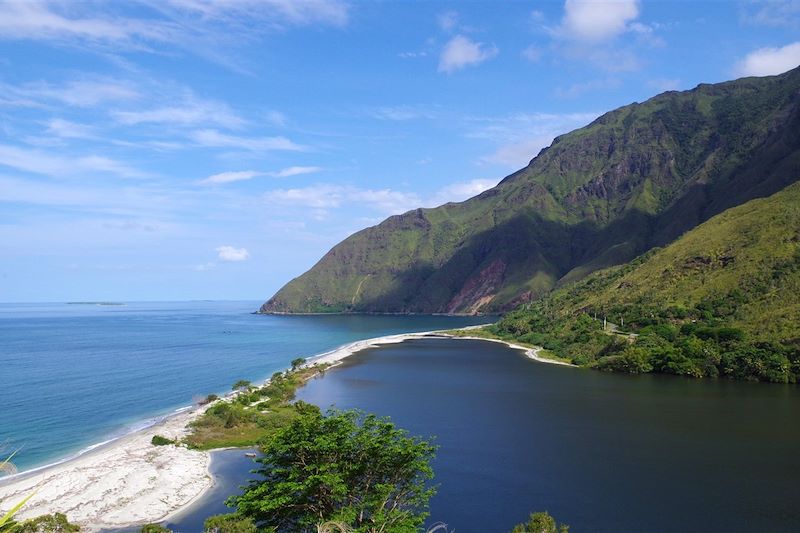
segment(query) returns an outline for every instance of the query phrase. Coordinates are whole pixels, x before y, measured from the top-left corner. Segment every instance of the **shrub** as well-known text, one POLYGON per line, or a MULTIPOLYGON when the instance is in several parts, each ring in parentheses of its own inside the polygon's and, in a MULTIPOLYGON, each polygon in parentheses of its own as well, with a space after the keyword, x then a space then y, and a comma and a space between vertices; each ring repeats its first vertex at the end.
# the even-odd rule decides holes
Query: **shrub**
POLYGON ((154 435, 151 440, 152 445, 161 446, 175 444, 175 441, 167 438, 160 435, 154 435))

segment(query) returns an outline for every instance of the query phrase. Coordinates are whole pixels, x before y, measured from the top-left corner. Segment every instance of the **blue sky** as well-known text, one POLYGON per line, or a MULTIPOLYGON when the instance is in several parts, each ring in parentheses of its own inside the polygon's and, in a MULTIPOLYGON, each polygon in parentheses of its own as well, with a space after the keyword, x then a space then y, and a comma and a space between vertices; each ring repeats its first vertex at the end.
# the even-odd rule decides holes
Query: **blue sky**
POLYGON ((607 110, 660 93, 743 76, 777 74, 800 64, 800 0, 761 2, 348 2, 337 0, 148 0, 124 2, 0 1, 0 301, 266 299, 285 282, 309 268, 330 247, 353 232, 408 209, 467 199, 524 165, 557 135, 581 126, 607 110))

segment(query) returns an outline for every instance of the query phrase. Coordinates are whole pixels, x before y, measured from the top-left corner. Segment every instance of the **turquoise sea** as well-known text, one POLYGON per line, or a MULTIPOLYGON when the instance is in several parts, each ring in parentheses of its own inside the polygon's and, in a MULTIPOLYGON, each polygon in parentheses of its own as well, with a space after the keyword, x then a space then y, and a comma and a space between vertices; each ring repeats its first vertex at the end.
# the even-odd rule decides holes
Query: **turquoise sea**
POLYGON ((237 379, 264 380, 274 372, 286 368, 293 358, 312 356, 361 339, 406 332, 447 328, 487 322, 487 317, 403 316, 271 316, 251 314, 262 302, 197 302, 125 303, 121 305, 79 304, 0 304, 0 453, 20 449, 14 460, 21 471, 63 460, 101 443, 148 425, 208 394, 226 392, 237 379))

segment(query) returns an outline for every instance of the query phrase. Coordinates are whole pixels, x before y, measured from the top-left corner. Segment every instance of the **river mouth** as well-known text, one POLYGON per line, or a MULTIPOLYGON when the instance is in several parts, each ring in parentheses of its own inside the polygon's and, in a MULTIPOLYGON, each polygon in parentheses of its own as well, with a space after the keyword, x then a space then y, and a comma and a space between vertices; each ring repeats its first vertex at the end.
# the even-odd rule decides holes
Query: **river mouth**
POLYGON ((800 524, 800 510, 796 505, 796 479, 800 471, 800 425, 796 424, 800 406, 800 391, 794 386, 684 379, 667 376, 623 376, 537 363, 502 345, 476 340, 425 338, 359 352, 299 391, 298 398, 324 407, 355 408, 392 417, 393 421, 415 435, 434 436, 440 448, 434 465, 439 491, 431 503, 430 522, 443 522, 456 531, 507 531, 533 511, 546 510, 577 531, 788 531, 800 524))

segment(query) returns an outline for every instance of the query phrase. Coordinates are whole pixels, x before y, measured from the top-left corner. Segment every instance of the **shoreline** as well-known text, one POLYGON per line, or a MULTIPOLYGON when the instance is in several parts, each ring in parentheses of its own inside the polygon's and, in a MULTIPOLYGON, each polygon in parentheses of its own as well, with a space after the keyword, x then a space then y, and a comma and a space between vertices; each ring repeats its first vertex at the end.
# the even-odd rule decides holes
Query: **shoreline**
MULTIPOLYGON (((6 510, 31 493, 37 493, 18 513, 17 518, 24 519, 55 512, 65 513, 70 521, 81 526, 83 531, 92 532, 104 529, 136 527, 151 522, 161 522, 186 511, 216 484, 209 470, 212 450, 202 451, 174 445, 155 446, 150 443, 152 436, 158 434, 171 439, 180 439, 188 433, 188 424, 201 415, 209 405, 183 408, 150 425, 117 438, 89 446, 75 456, 0 479, 0 501, 6 510), (50 502, 59 502, 57 507, 50 502)), ((542 358, 539 347, 529 348, 498 339, 452 335, 441 330, 389 335, 356 341, 307 358, 306 367, 327 362, 333 368, 350 356, 367 349, 418 339, 431 338, 476 340, 502 343, 510 348, 524 351, 526 357, 541 363, 577 367, 569 363, 542 358)), ((484 324, 459 329, 476 329, 488 325, 484 324)), ((232 391, 223 398, 235 395, 232 391)))

